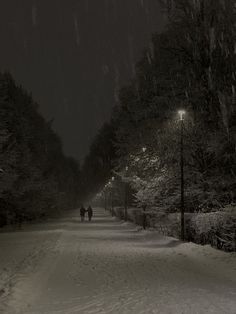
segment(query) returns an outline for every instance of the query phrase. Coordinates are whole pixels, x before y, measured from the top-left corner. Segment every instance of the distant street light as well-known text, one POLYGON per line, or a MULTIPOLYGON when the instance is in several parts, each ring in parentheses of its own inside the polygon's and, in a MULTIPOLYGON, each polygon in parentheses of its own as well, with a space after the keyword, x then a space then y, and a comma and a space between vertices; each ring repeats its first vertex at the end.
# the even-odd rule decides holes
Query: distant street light
POLYGON ((108 206, 110 213, 112 213, 111 209, 111 205, 112 201, 111 202, 112 198, 112 193, 111 186, 111 182, 110 180, 107 184, 108 190, 108 206))
POLYGON ((180 121, 184 121, 184 117, 186 113, 185 110, 179 110, 178 112, 180 117, 180 121))
MULTIPOLYGON (((6 225, 8 225, 8 210, 6 206, 5 216, 6 214, 5 220, 6 218, 6 225)), ((5 173, 5 169, 4 171, 1 167, 0 170, 0 174, 4 174, 5 173)))
MULTIPOLYGON (((147 216, 146 218, 146 212, 147 204, 142 203, 144 204, 142 205, 143 213, 143 228, 145 231, 146 227, 146 220, 147 216)), ((143 146, 142 151, 144 154, 147 150, 147 148, 145 147, 144 148, 143 146)))
POLYGON ((104 204, 105 210, 109 209, 109 190, 108 190, 111 183, 110 180, 104 187, 104 204))
POLYGON ((115 177, 112 177, 111 182, 111 209, 112 217, 114 215, 113 208, 113 182, 115 181, 115 177))
POLYGON ((184 155, 183 140, 184 122, 184 117, 186 112, 184 110, 180 110, 178 113, 180 118, 181 127, 180 138, 180 162, 181 180, 181 238, 184 242, 185 238, 185 213, 184 194, 184 155))
POLYGON ((107 209, 107 197, 106 186, 104 189, 104 206, 106 212, 107 209))
MULTIPOLYGON (((128 215, 127 211, 128 205, 128 185, 125 179, 125 189, 124 193, 125 191, 124 196, 124 220, 127 221, 128 219, 128 215)), ((125 178, 127 173, 127 172, 129 168, 127 167, 129 166, 126 166, 125 171, 126 171, 125 174, 125 178)))

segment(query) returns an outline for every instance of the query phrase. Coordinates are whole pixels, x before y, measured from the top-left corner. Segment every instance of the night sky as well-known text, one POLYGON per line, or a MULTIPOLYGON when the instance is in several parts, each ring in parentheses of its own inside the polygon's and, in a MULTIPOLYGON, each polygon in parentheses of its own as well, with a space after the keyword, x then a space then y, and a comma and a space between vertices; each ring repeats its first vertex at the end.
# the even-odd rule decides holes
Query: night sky
POLYGON ((112 108, 117 101, 117 93, 119 89, 134 73, 134 64, 140 58, 143 48, 148 45, 152 32, 163 30, 164 16, 158 4, 158 0, 0 0, 0 70, 10 70, 17 82, 33 93, 33 97, 40 105, 40 110, 47 120, 54 119, 53 126, 62 139, 65 153, 78 159, 82 160, 87 152, 92 139, 101 125, 109 119, 112 108))

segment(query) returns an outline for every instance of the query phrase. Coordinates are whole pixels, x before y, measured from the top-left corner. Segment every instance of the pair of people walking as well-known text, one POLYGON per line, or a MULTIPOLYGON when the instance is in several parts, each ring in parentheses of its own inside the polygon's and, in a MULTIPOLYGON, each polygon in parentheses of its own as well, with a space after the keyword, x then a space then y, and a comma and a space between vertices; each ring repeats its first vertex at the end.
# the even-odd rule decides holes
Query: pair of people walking
POLYGON ((83 205, 82 205, 80 209, 81 222, 84 222, 85 218, 86 212, 88 213, 88 220, 91 221, 92 219, 93 214, 93 210, 91 206, 89 204, 89 208, 88 206, 87 210, 85 209, 83 205))

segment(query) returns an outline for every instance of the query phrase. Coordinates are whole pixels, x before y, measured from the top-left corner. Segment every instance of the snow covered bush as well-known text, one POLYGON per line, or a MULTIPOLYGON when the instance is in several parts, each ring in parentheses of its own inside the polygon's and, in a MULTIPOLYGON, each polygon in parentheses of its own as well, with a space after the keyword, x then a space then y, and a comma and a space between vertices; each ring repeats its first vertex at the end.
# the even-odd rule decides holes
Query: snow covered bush
POLYGON ((201 244, 209 244, 223 250, 228 251, 236 251, 236 206, 231 205, 224 208, 220 211, 207 213, 198 213, 194 214, 192 218, 188 224, 188 230, 187 235, 188 239, 201 244))

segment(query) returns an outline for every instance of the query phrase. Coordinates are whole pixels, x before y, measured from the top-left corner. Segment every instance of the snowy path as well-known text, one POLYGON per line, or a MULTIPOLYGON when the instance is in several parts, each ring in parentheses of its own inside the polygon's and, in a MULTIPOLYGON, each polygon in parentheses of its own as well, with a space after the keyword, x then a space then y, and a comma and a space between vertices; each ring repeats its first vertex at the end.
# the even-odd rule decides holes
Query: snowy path
POLYGON ((39 225, 26 226, 18 232, 0 232, 0 313, 7 314, 71 314, 122 313, 126 314, 171 313, 175 314, 182 313, 212 313, 227 314, 236 313, 236 255, 217 251, 209 247, 202 247, 188 243, 182 243, 172 238, 163 237, 153 232, 140 232, 133 225, 119 222, 105 214, 103 210, 98 209, 93 222, 80 224, 77 212, 66 218, 39 225))

